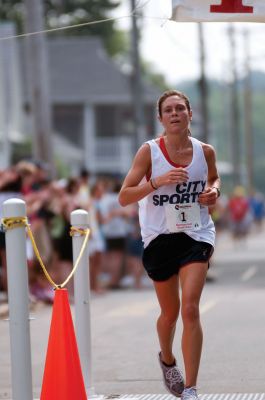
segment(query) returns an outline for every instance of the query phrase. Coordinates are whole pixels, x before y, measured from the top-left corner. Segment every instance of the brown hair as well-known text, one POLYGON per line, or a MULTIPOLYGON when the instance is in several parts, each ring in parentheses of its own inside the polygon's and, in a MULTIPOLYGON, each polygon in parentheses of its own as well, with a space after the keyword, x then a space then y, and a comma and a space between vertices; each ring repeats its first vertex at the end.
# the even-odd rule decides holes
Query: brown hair
POLYGON ((189 100, 187 96, 183 93, 179 91, 175 90, 167 90, 162 94, 158 100, 157 105, 158 113, 161 118, 162 114, 162 105, 165 100, 169 97, 173 96, 177 96, 184 100, 187 108, 190 113, 191 109, 191 108, 189 100))

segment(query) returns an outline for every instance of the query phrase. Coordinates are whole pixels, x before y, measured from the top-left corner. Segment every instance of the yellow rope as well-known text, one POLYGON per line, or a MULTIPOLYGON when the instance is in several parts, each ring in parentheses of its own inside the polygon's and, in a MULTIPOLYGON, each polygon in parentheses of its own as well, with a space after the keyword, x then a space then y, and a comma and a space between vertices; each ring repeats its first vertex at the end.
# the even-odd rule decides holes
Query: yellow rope
POLYGON ((63 283, 58 285, 53 281, 46 268, 42 260, 32 233, 30 226, 27 221, 27 217, 11 217, 2 219, 3 227, 7 230, 22 227, 26 227, 30 239, 36 256, 38 260, 47 279, 54 288, 56 290, 62 288, 67 284, 74 274, 78 266, 83 254, 88 241, 90 231, 89 229, 85 229, 72 227, 70 231, 70 236, 74 236, 77 232, 80 237, 80 235, 85 236, 79 255, 71 272, 67 278, 63 283))
POLYGON ((69 233, 71 237, 76 236, 82 236, 86 235, 86 231, 87 231, 86 229, 74 227, 73 226, 70 228, 70 232, 69 233))
MULTIPOLYGON (((82 232, 83 231, 82 235, 86 235, 85 236, 79 255, 71 272, 68 277, 60 286, 63 287, 67 284, 72 277, 76 270, 79 264, 80 260, 81 259, 87 244, 89 238, 90 230, 91 229, 83 229, 82 232)), ((72 228, 72 230, 80 231, 82 229, 72 228)))
POLYGON ((2 224, 5 230, 13 229, 16 228, 23 227, 27 225, 27 218, 25 217, 9 217, 11 218, 6 218, 2 219, 2 224))
POLYGON ((57 289, 61 286, 59 285, 58 285, 53 281, 44 264, 42 260, 39 252, 34 238, 31 230, 29 225, 27 223, 26 225, 28 234, 30 239, 32 243, 33 248, 36 256, 45 275, 47 279, 54 288, 57 289))

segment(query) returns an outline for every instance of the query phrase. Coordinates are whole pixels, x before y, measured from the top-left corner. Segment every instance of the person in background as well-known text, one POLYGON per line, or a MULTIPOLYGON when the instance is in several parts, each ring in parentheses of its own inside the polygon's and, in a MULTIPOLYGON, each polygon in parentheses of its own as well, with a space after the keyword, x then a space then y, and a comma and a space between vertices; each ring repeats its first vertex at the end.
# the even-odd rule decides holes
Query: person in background
POLYGON ((112 188, 106 193, 105 193, 100 202, 100 206, 102 227, 102 231, 104 235, 106 246, 106 251, 104 256, 103 267, 109 276, 109 280, 106 285, 106 288, 111 289, 120 289, 120 282, 123 275, 125 262, 126 250, 126 242, 129 229, 128 221, 129 215, 129 209, 123 209, 119 203, 118 198, 118 194, 121 187, 120 183, 115 180, 111 184, 112 188))
POLYGON ((139 222, 138 211, 138 207, 135 203, 130 206, 131 207, 129 217, 129 232, 127 238, 127 244, 126 251, 127 255, 126 260, 126 264, 128 276, 133 280, 133 288, 138 289, 144 288, 142 282, 144 274, 144 271, 142 263, 143 248, 143 244, 141 234, 139 222))
POLYGON ((101 219, 102 221, 100 210, 100 201, 104 194, 105 190, 104 185, 102 181, 98 180, 94 184, 91 189, 91 200, 89 209, 90 217, 90 223, 91 233, 89 243, 89 261, 90 281, 90 285, 92 292, 99 294, 105 292, 100 281, 100 277, 102 270, 102 266, 103 254, 105 250, 105 242, 101 227, 101 219))
POLYGON ((80 171, 79 179, 78 180, 79 184, 78 195, 78 204, 79 202, 81 208, 85 210, 87 210, 89 206, 90 200, 91 202, 90 183, 90 173, 87 169, 83 168, 80 171))
POLYGON ((247 236, 250 230, 252 219, 251 215, 250 206, 244 187, 240 186, 236 186, 232 194, 229 199, 228 204, 228 209, 231 229, 233 237, 237 242, 241 243, 247 236))
MULTIPOLYGON (((63 184, 57 182, 57 183, 53 185, 53 195, 51 199, 50 209, 54 212, 54 217, 51 221, 50 225, 53 248, 53 254, 51 266, 52 279, 56 282, 62 283, 67 278, 73 267, 72 239, 69 233, 71 226, 70 220, 71 212, 80 208, 78 192, 79 194, 79 183, 78 179, 71 177, 63 184)), ((73 280, 70 280, 66 287, 68 288, 70 297, 71 299, 73 295, 73 280)))
POLYGON ((253 221, 256 227, 256 229, 259 233, 262 229, 262 227, 265 211, 264 197, 261 193, 257 192, 253 192, 251 196, 249 198, 249 203, 251 212, 253 217, 253 221))

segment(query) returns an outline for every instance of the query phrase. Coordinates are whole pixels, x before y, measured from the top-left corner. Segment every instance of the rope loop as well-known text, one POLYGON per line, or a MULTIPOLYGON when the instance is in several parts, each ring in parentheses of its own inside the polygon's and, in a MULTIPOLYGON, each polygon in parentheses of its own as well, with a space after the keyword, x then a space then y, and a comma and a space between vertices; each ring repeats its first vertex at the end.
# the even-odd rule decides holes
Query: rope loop
POLYGON ((71 237, 81 236, 85 236, 79 255, 71 272, 63 283, 57 284, 53 281, 45 266, 43 262, 35 241, 34 237, 29 224, 26 217, 11 217, 7 218, 2 218, 2 225, 5 231, 16 228, 22 227, 26 227, 28 235, 30 239, 36 256, 42 269, 45 276, 55 290, 61 289, 67 284, 74 274, 77 268, 82 257, 88 241, 90 232, 90 229, 85 229, 81 228, 71 227, 70 232, 71 237))
POLYGON ((2 225, 5 231, 16 228, 22 227, 26 227, 28 224, 27 218, 25 217, 10 217, 8 218, 3 218, 2 221, 2 225))
POLYGON ((85 236, 87 232, 87 229, 74 227, 72 226, 70 229, 69 233, 71 237, 74 237, 85 236))

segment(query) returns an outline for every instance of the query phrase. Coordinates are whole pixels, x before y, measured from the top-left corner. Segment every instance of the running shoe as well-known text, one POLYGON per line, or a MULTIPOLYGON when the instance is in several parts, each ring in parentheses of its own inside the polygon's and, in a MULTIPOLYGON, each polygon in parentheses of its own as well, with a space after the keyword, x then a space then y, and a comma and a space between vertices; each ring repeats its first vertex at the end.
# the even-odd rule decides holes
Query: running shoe
POLYGON ((181 395, 181 400, 199 400, 197 393, 196 387, 186 387, 183 391, 181 395))
POLYGON ((181 397, 181 393, 183 392, 184 388, 184 379, 182 374, 176 363, 172 366, 167 366, 162 362, 161 355, 161 351, 158 355, 159 363, 163 373, 163 377, 165 386, 168 391, 172 394, 177 397, 181 397))

